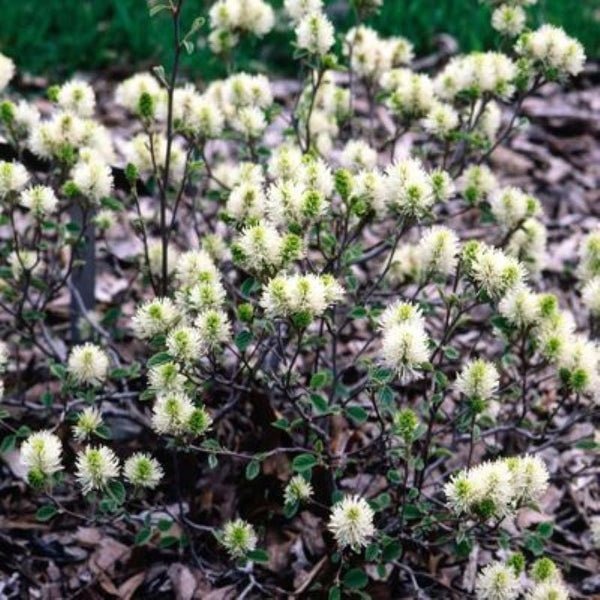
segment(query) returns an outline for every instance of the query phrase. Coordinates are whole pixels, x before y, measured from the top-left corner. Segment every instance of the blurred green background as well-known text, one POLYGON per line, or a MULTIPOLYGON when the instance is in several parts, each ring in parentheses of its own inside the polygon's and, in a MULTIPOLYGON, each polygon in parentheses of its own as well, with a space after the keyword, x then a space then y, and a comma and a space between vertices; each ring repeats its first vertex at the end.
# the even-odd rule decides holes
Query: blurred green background
MULTIPOLYGON (((168 60, 171 35, 169 19, 162 17, 149 18, 146 0, 3 0, 0 4, 0 51, 15 59, 21 71, 58 78, 78 70, 133 71, 168 60)), ((412 39, 420 55, 432 50, 434 34, 444 32, 456 37, 462 49, 470 50, 493 46, 497 39, 489 24, 491 9, 477 0, 386 0, 380 15, 370 21, 383 35, 400 34, 412 39)), ((568 33, 581 39, 590 57, 600 58, 600 0, 541 0, 531 11, 531 24, 546 22, 562 25, 568 33)), ((262 40, 243 40, 236 52, 236 64, 244 68, 263 69, 267 67, 280 74, 293 74, 296 66, 290 59, 288 42, 291 36, 284 20, 279 18, 277 28, 262 40)), ((223 66, 204 46, 204 35, 198 38, 199 50, 185 59, 184 66, 190 77, 210 79, 223 75, 223 66)), ((344 28, 352 24, 347 0, 326 0, 329 14, 344 28)), ((193 17, 206 13, 211 0, 186 0, 186 15, 190 24, 193 17)), ((280 7, 283 0, 272 0, 274 7, 280 7)), ((206 33, 209 27, 206 23, 202 31, 206 33)))

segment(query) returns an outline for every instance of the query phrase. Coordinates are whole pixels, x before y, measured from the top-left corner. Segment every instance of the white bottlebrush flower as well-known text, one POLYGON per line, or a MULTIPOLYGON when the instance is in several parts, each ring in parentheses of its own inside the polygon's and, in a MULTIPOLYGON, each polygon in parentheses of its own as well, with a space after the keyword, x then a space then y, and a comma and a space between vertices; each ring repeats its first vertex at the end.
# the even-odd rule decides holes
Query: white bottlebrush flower
POLYGON ((401 324, 394 325, 385 330, 383 334, 381 354, 385 365, 397 371, 400 378, 404 383, 416 377, 416 372, 422 364, 427 362, 430 356, 429 339, 422 325, 412 320, 401 324))
POLYGON ((162 364, 151 367, 148 373, 148 380, 151 388, 159 394, 166 394, 172 392, 182 391, 187 378, 180 371, 179 364, 169 361, 162 364))
POLYGON ((524 29, 526 21, 526 15, 524 9, 520 6, 516 6, 508 4, 503 4, 495 9, 492 15, 492 25, 495 30, 507 36, 516 36, 524 29))
POLYGON ((377 151, 362 140, 349 140, 346 144, 340 157, 340 164, 344 167, 349 169, 355 172, 359 172, 365 170, 371 170, 375 168, 377 163, 377 151))
POLYGON ((187 129, 197 136, 203 139, 217 138, 222 132, 224 124, 224 115, 216 103, 211 99, 196 95, 193 95, 187 112, 180 115, 181 125, 184 129, 187 129))
POLYGON ((409 218, 420 218, 424 216, 435 202, 435 195, 431 179, 423 167, 422 163, 415 159, 407 159, 393 164, 386 169, 383 192, 385 196, 385 203, 397 210, 403 216, 409 218))
POLYGON ((506 249, 508 254, 518 259, 526 269, 529 274, 534 275, 538 275, 544 266, 546 261, 547 231, 545 225, 539 220, 532 218, 527 218, 520 226, 510 237, 506 249))
POLYGON ((246 138, 259 138, 263 133, 267 126, 267 122, 263 110, 255 106, 246 106, 239 109, 231 120, 232 128, 246 138))
POLYGON ((447 503, 454 512, 458 515, 469 512, 477 500, 478 491, 474 483, 470 477, 468 471, 461 471, 450 479, 444 486, 444 492, 447 503))
POLYGON ((518 492, 513 480, 512 474, 506 460, 502 459, 481 464, 471 469, 469 474, 474 484, 478 509, 486 517, 502 517, 510 513, 516 508, 515 504, 518 492))
POLYGON ((59 437, 49 431, 41 431, 30 434, 20 447, 20 459, 23 466, 27 469, 30 482, 34 485, 46 482, 48 477, 62 469, 62 444, 59 437))
POLYGON ((284 0, 284 8, 291 18, 295 21, 299 21, 304 17, 309 14, 321 12, 323 5, 323 0, 284 0))
POLYGON ((192 250, 180 254, 177 259, 175 267, 175 275, 181 286, 186 287, 202 282, 206 282, 210 283, 218 281, 220 277, 218 270, 211 256, 204 250, 192 250))
POLYGON ((571 384, 577 392, 597 394, 597 389, 600 384, 599 374, 600 370, 600 349, 597 344, 586 337, 582 335, 576 335, 571 338, 568 343, 563 346, 561 354, 558 357, 558 365, 559 369, 567 369, 571 374, 571 384))
POLYGON ((433 109, 435 102, 434 87, 431 78, 427 75, 415 73, 409 69, 398 69, 395 73, 394 89, 389 97, 386 101, 386 104, 391 111, 400 118, 406 120, 419 119, 424 117, 433 109))
POLYGON ((295 30, 297 43, 298 48, 305 50, 310 54, 325 55, 335 43, 335 30, 330 20, 322 12, 313 12, 303 17, 298 24, 295 30))
MULTIPOLYGON (((303 184, 290 181, 278 181, 269 187, 267 192, 266 209, 269 218, 274 224, 282 226, 292 223, 300 223, 304 222, 305 204, 308 195, 312 192, 307 190, 303 184)), ((319 217, 326 205, 322 197, 319 192, 313 191, 317 195, 316 199, 318 203, 317 210, 317 214, 319 217)))
POLYGON ((395 325, 404 324, 412 324, 424 328, 425 326, 425 320, 419 307, 411 303, 402 301, 396 301, 385 309, 379 318, 378 324, 379 328, 384 332, 395 325))
POLYGON ((136 336, 142 339, 149 339, 161 333, 166 333, 180 320, 181 316, 173 301, 168 298, 156 298, 153 300, 148 301, 138 308, 135 315, 132 320, 132 327, 136 336))
POLYGON ((226 293, 223 286, 219 281, 213 282, 201 282, 191 286, 184 294, 179 294, 178 299, 182 305, 197 312, 201 312, 208 309, 220 309, 225 301, 226 293))
POLYGON ((577 274, 580 279, 585 282, 594 277, 600 275, 600 231, 594 231, 589 233, 582 239, 578 249, 578 254, 579 264, 577 270, 577 274))
POLYGON ((274 149, 268 163, 268 172, 274 179, 287 181, 296 178, 302 163, 302 152, 298 147, 284 144, 274 149))
POLYGON ((291 478, 285 489, 284 496, 284 502, 288 505, 309 500, 313 493, 312 485, 301 475, 297 475, 291 478))
POLYGON ((496 190, 492 193, 490 199, 490 204, 492 213, 501 226, 508 230, 510 230, 521 224, 526 218, 539 215, 541 211, 540 203, 536 198, 515 187, 507 187, 496 190))
POLYGON ((0 92, 5 88, 13 77, 15 73, 15 66, 13 61, 8 57, 0 53, 0 92))
POLYGON ((75 468, 75 476, 82 488, 83 493, 86 494, 93 490, 103 490, 111 481, 119 476, 120 468, 118 459, 114 452, 109 448, 105 446, 101 446, 95 447, 89 446, 77 453, 75 468))
POLYGON ((548 489, 549 481, 549 472, 544 462, 538 457, 534 455, 527 455, 518 457, 507 459, 507 464, 512 474, 515 500, 518 503, 535 503, 539 502, 548 489))
POLYGON ((448 276, 454 273, 458 261, 459 245, 458 237, 451 229, 441 226, 435 226, 423 232, 419 246, 420 266, 424 277, 433 274, 439 274, 444 276, 448 276))
POLYGON ((520 55, 538 62, 545 68, 555 69, 560 73, 564 73, 575 76, 583 70, 586 58, 584 49, 580 42, 568 36, 562 28, 547 24, 543 24, 538 30, 524 33, 519 39, 515 48, 520 55))
POLYGON ((515 600, 520 595, 522 586, 513 569, 500 562, 494 562, 484 567, 477 577, 476 582, 476 592, 477 600, 515 600))
POLYGON ((596 317, 600 315, 600 276, 596 276, 587 281, 582 290, 582 303, 592 316, 596 317))
POLYGON ((131 484, 137 487, 143 488, 154 489, 160 482, 164 475, 164 471, 158 461, 147 453, 136 453, 125 461, 123 470, 125 479, 131 484))
POLYGON ((54 212, 58 204, 58 200, 52 188, 47 186, 36 185, 28 188, 22 191, 20 197, 20 204, 31 211, 36 217, 41 218, 47 217, 54 212))
POLYGON ((220 0, 211 7, 209 14, 212 28, 236 30, 252 33, 257 36, 262 36, 269 32, 273 27, 275 18, 273 10, 271 6, 262 0, 220 0))
POLYGON ((472 52, 474 53, 453 58, 436 77, 434 84, 437 95, 443 100, 452 100, 459 94, 465 92, 479 96, 484 93, 492 94, 503 99, 509 99, 515 91, 513 82, 517 74, 517 67, 510 57, 504 54, 496 52, 472 52))
POLYGON ((541 317, 541 309, 538 295, 531 291, 526 285, 518 286, 509 291, 502 299, 498 307, 500 314, 506 318, 509 323, 520 328, 525 328, 533 325, 538 322, 541 317))
POLYGON ((459 184, 460 189, 468 202, 475 204, 485 199, 498 187, 498 183, 497 179, 490 169, 485 165, 475 165, 466 169, 461 178, 459 184))
POLYGON ((152 426, 155 431, 160 434, 175 435, 181 435, 189 431, 189 423, 194 411, 194 406, 191 399, 186 394, 179 392, 166 394, 158 397, 153 407, 152 422, 152 426))
POLYGON ((12 162, 0 161, 0 200, 8 194, 12 192, 19 192, 26 186, 29 180, 29 175, 25 167, 21 164, 17 162, 12 162))
POLYGON ((252 217, 260 218, 264 217, 266 199, 262 187, 251 182, 242 183, 231 190, 226 206, 226 210, 229 215, 240 220, 246 219, 252 217))
POLYGON ((209 309, 200 313, 196 319, 194 324, 202 340, 202 346, 209 350, 213 350, 231 338, 231 326, 225 312, 221 310, 209 309))
POLYGON ((111 169, 107 164, 100 160, 93 159, 89 161, 80 161, 72 168, 71 177, 77 188, 81 194, 96 204, 103 198, 110 196, 113 188, 114 181, 111 169))
POLYGON ((211 28, 226 29, 233 29, 239 26, 240 20, 240 13, 242 6, 240 2, 235 0, 219 0, 210 7, 209 16, 211 28))
POLYGON ((73 427, 73 436, 80 442, 85 440, 92 436, 103 423, 101 412, 95 407, 91 406, 86 408, 77 415, 77 419, 75 424, 73 427))
MULTIPOLYGON (((490 101, 486 105, 480 115, 475 128, 477 132, 484 136, 489 142, 494 142, 496 139, 502 123, 502 110, 498 102, 490 101)), ((478 114, 481 109, 481 106, 478 101, 475 107, 475 113, 478 114)))
POLYGON ((367 545, 375 533, 375 528, 373 523, 374 515, 373 511, 365 499, 356 495, 354 496, 347 496, 341 501, 334 505, 328 525, 328 528, 334 536, 338 545, 342 549, 350 545, 352 550, 359 551, 362 547, 367 545))
POLYGON ((536 335, 541 354, 547 359, 554 362, 564 355, 574 340, 574 333, 576 326, 573 316, 568 311, 560 311, 552 314, 544 318, 537 329, 536 335))
POLYGON ((391 284, 397 287, 409 281, 415 280, 419 274, 420 268, 420 257, 417 244, 400 244, 392 256, 389 269, 386 277, 391 284))
POLYGON ((384 184, 383 175, 378 171, 374 170, 372 171, 361 171, 354 176, 354 180, 353 193, 354 197, 359 198, 365 202, 374 211, 376 219, 385 217, 385 208, 383 188, 384 184))
POLYGON ((33 130, 37 127, 40 121, 40 110, 33 104, 23 100, 21 100, 15 105, 14 120, 14 124, 19 134, 25 136, 31 134, 33 130))
POLYGON ((521 263, 513 257, 507 255, 499 249, 488 246, 481 246, 475 256, 471 268, 471 274, 473 279, 477 286, 486 291, 488 295, 494 298, 498 298, 511 289, 516 287, 522 284, 525 278, 526 273, 521 263))
POLYGON ((151 74, 145 73, 140 73, 132 76, 118 85, 115 94, 115 102, 127 109, 131 112, 138 115, 140 114, 140 101, 143 95, 150 98, 153 105, 152 113, 156 116, 164 112, 164 106, 166 102, 166 94, 158 82, 151 74))
POLYGON ((72 80, 60 86, 57 96, 57 102, 60 108, 73 113, 80 117, 86 118, 92 116, 94 112, 96 101, 94 92, 91 86, 86 82, 79 80, 72 80))
POLYGON ((95 215, 93 219, 94 224, 101 232, 105 232, 113 228, 117 221, 115 216, 115 212, 109 209, 103 209, 98 211, 95 215))
POLYGON ((278 277, 271 279, 268 283, 261 299, 261 304, 270 317, 290 317, 306 316, 308 321, 315 317, 321 316, 329 305, 336 303, 342 298, 344 291, 338 282, 330 277, 309 274, 305 275, 294 275, 287 277, 278 277))
POLYGON ((422 121, 422 125, 425 130, 433 135, 444 138, 458 127, 459 123, 459 117, 457 112, 450 104, 441 102, 435 102, 425 117, 422 121))
POLYGON ((37 252, 21 249, 18 251, 14 251, 9 254, 7 261, 11 269, 13 277, 18 281, 27 271, 33 274, 37 274, 42 268, 42 264, 37 252))
POLYGON ((525 597, 525 600, 569 600, 570 596, 569 591, 562 581, 547 581, 538 583, 529 591, 525 597))
POLYGON ((320 192, 325 198, 329 198, 332 194, 334 189, 334 177, 330 168, 325 161, 319 158, 315 159, 306 156, 298 176, 298 181, 305 185, 307 188, 314 189, 320 192))
POLYGON ((198 330, 192 327, 184 326, 180 326, 169 333, 166 340, 166 344, 169 354, 177 360, 187 363, 197 361, 201 356, 204 348, 201 334, 198 330))
POLYGON ((227 522, 224 526, 222 533, 221 541, 231 557, 235 559, 243 558, 248 552, 253 551, 256 547, 258 539, 256 532, 251 524, 241 519, 227 522))
POLYGON ((488 401, 495 395, 498 390, 499 384, 499 375, 495 366, 491 363, 482 359, 475 359, 467 363, 463 368, 456 381, 456 387, 460 393, 470 399, 474 399, 488 401))
POLYGON ((72 349, 68 359, 67 369, 70 376, 77 385, 98 385, 105 381, 108 373, 109 363, 109 359, 106 353, 99 347, 91 343, 87 343, 82 345, 76 346, 72 349))
MULTIPOLYGON (((284 254, 285 244, 285 239, 274 226, 264 220, 255 225, 245 228, 237 239, 234 247, 239 256, 239 261, 249 272, 278 271, 287 262, 284 254)), ((299 253, 295 256, 288 257, 290 259, 299 258, 301 254, 299 253)))

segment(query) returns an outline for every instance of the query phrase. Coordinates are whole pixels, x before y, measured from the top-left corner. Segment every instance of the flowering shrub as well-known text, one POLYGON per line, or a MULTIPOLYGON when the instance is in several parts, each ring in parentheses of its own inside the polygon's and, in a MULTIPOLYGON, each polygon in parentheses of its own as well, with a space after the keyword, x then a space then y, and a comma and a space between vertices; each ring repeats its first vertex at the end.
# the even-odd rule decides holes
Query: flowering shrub
MULTIPOLYGON (((594 339, 600 308, 600 232, 591 232, 580 245, 573 300, 579 297, 593 327, 587 332, 549 288, 543 276, 547 242, 543 203, 526 189, 503 186, 487 160, 517 130, 523 101, 550 81, 564 85, 584 68, 584 49, 557 26, 526 29, 528 1, 512 0, 495 8, 492 21, 504 50, 457 55, 433 71, 417 71, 410 42, 401 38, 383 39, 365 23, 382 1, 355 0, 356 27, 337 33, 320 0, 286 0, 281 13, 262 0, 217 0, 208 12, 210 48, 230 66, 231 76, 199 89, 180 80, 180 53, 191 51, 204 22, 182 23, 180 1, 154 0, 149 9, 174 25, 174 64, 130 77, 115 87, 113 111, 124 111, 131 123, 126 139, 99 120, 94 90, 81 79, 50 87, 45 114, 7 88, 15 72, 12 60, 0 56, 1 122, 10 157, 0 162, 2 336, 0 364, 8 379, 3 399, 4 452, 17 446, 23 475, 39 505, 39 519, 89 519, 106 528, 121 522, 120 535, 134 544, 165 549, 175 545, 214 582, 230 582, 243 595, 327 594, 331 600, 384 583, 404 597, 450 597, 473 593, 487 600, 568 598, 566 559, 553 545, 552 515, 533 529, 517 520, 522 510, 541 508, 552 477, 546 450, 583 442, 583 448, 598 449, 593 440, 572 440, 575 424, 598 419, 599 349, 594 339), (300 79, 293 98, 280 98, 266 75, 235 71, 235 46, 241 36, 265 36, 276 24, 293 28, 300 79), (296 555, 307 575, 300 583, 271 565, 268 545, 274 531, 295 529, 313 521, 322 544, 312 556, 296 555), (118 303, 101 312, 93 308, 84 282, 95 262, 126 282, 118 303), (471 583, 435 575, 435 569, 469 562, 478 573, 471 583), (73 332, 65 336, 55 310, 70 293, 73 332), (117 237, 136 240, 137 257, 119 255, 114 246, 117 237), (226 481, 236 494, 223 497, 226 481), (401 142, 415 140, 410 153, 401 142)), ((598 516, 582 515, 591 528, 588 538, 598 545, 598 516)))

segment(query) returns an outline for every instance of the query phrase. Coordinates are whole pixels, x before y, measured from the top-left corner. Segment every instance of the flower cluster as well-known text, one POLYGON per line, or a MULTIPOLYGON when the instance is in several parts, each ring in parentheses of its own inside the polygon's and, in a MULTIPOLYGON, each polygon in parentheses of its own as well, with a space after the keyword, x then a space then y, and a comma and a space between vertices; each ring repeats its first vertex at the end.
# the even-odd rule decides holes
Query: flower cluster
POLYGON ((495 460, 458 473, 446 484, 445 489, 448 504, 456 514, 466 514, 486 519, 501 518, 527 504, 536 504, 547 490, 549 477, 547 469, 543 461, 535 456, 524 456, 512 458, 495 460))
POLYGON ((358 496, 347 496, 333 507, 328 527, 334 536, 338 545, 342 549, 349 547, 355 551, 359 551, 362 547, 366 546, 375 533, 375 528, 373 522, 374 512, 365 499, 358 496))

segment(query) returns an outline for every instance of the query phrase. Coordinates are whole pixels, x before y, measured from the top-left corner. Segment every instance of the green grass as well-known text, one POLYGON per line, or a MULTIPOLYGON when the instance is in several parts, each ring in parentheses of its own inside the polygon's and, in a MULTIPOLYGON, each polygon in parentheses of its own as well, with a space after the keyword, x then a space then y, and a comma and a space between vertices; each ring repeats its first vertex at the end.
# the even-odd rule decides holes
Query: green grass
MULTIPOLYGON (((87 71, 101 69, 136 70, 168 60, 171 30, 168 19, 148 16, 145 0, 20 0, 16 2, 3 2, 0 14, 0 50, 16 60, 20 69, 36 75, 49 75, 57 79, 77 70, 87 71)), ((433 49, 433 38, 436 33, 446 32, 456 37, 464 51, 493 46, 497 40, 489 24, 490 10, 475 0, 387 0, 383 12, 371 23, 384 35, 401 34, 411 39, 421 54, 433 49)), ((582 41, 589 56, 600 59, 600 0, 541 0, 532 12, 536 23, 544 21, 564 26, 567 31, 582 41)), ((281 27, 261 40, 245 40, 237 50, 237 62, 242 67, 260 69, 269 68, 283 74, 294 74, 295 68, 287 46, 291 35, 281 27)), ((184 66, 192 77, 211 79, 223 74, 223 65, 204 48, 184 59, 184 66)), ((345 0, 328 1, 331 13, 344 28, 352 23, 345 0)), ((186 19, 205 13, 210 0, 187 0, 186 19)), ((282 0, 273 3, 280 6, 282 0)))

